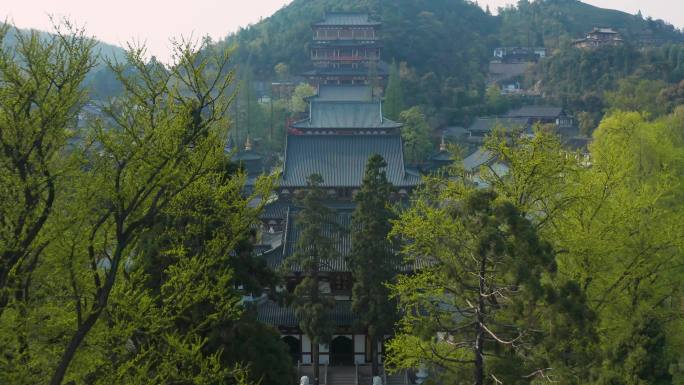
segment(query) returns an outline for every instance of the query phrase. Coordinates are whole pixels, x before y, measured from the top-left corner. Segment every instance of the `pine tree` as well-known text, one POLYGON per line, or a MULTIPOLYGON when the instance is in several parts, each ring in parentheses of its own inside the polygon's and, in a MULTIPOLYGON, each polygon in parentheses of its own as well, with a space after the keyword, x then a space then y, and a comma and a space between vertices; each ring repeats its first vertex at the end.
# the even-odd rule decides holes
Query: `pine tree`
POLYGON ((355 198, 357 206, 352 218, 352 250, 350 262, 354 283, 352 291, 352 308, 360 318, 360 325, 368 334, 371 346, 372 366, 372 376, 378 375, 378 343, 382 341, 383 336, 390 332, 396 319, 396 307, 393 301, 388 300, 389 291, 385 283, 394 279, 401 261, 393 251, 388 240, 388 234, 391 229, 391 219, 393 215, 389 202, 393 188, 387 179, 385 169, 388 163, 379 155, 372 155, 368 161, 361 189, 355 198))
POLYGON ((442 191, 443 181, 432 187, 439 189, 427 191, 396 223, 392 233, 404 239, 403 251, 417 261, 429 255, 430 264, 411 276, 400 277, 392 292, 399 297, 402 319, 400 323, 401 331, 389 346, 389 363, 401 367, 409 367, 421 364, 440 369, 436 375, 448 378, 470 377, 470 383, 479 385, 492 382, 514 383, 521 377, 545 376, 543 368, 550 367, 543 359, 535 359, 536 351, 542 350, 545 327, 540 320, 551 314, 564 313, 561 307, 544 306, 547 299, 556 297, 554 289, 545 283, 556 267, 554 254, 549 244, 539 238, 534 227, 511 203, 498 201, 496 192, 481 190, 471 191, 457 182, 442 191))
POLYGON ((389 118, 395 120, 399 119, 399 115, 404 109, 404 101, 401 80, 398 68, 395 62, 393 62, 390 68, 388 83, 385 95, 384 106, 384 114, 389 118))
POLYGON ((320 290, 322 269, 335 253, 333 242, 329 236, 337 227, 333 220, 334 212, 323 204, 327 195, 321 187, 323 180, 319 174, 312 174, 308 179, 308 188, 298 202, 300 209, 296 216, 296 225, 299 229, 299 237, 296 242, 296 252, 286 262, 287 266, 300 268, 303 276, 302 280, 296 287, 293 294, 293 305, 300 329, 310 338, 312 345, 312 358, 314 369, 314 385, 319 385, 319 345, 329 343, 334 330, 329 314, 334 306, 334 299, 320 290))

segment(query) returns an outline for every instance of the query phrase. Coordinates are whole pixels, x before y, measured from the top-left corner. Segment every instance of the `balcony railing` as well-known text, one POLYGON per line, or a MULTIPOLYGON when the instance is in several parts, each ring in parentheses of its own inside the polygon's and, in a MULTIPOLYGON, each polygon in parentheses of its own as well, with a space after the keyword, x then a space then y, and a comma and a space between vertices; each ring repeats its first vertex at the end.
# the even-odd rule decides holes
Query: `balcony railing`
POLYGON ((312 56, 311 59, 314 60, 327 60, 350 61, 356 61, 373 60, 377 60, 380 58, 377 56, 312 56))

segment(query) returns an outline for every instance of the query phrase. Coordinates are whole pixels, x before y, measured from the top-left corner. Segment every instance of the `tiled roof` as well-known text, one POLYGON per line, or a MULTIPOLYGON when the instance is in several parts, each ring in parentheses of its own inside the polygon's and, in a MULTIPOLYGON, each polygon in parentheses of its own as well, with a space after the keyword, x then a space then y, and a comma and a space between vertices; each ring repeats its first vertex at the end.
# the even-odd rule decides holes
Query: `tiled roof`
POLYGON ((489 75, 491 79, 499 81, 506 80, 518 76, 524 75, 529 67, 530 67, 530 63, 501 63, 493 62, 489 64, 489 75))
POLYGON ((406 172, 403 157, 402 143, 399 135, 288 135, 286 145, 285 160, 280 187, 306 187, 309 175, 318 174, 323 176, 323 187, 357 187, 361 185, 367 161, 369 157, 375 154, 381 155, 388 164, 386 171, 389 182, 396 186, 416 186, 420 181, 419 177, 406 172))
POLYGON ((381 24, 370 19, 368 13, 358 13, 336 12, 326 13, 324 20, 316 23, 313 25, 320 26, 377 26, 381 24))
POLYGON ((473 124, 468 129, 472 134, 479 135, 483 135, 492 132, 496 127, 500 127, 506 130, 522 129, 523 130, 527 129, 529 125, 528 118, 502 117, 498 117, 496 118, 477 118, 473 124))
POLYGON ((478 150, 464 159, 463 160, 463 165, 465 170, 469 172, 477 171, 481 166, 486 164, 494 159, 494 155, 491 151, 481 148, 478 149, 478 150))
POLYGON ((350 101, 320 100, 314 99, 310 101, 310 116, 306 119, 293 124, 292 128, 303 129, 324 129, 328 128, 335 129, 393 129, 401 127, 401 124, 382 117, 381 101, 350 101))
POLYGON ((373 100, 373 94, 371 86, 361 85, 351 85, 347 86, 329 85, 321 85, 317 95, 311 98, 311 99, 319 101, 344 101, 367 102, 373 100))
MULTIPOLYGON (((298 321, 293 308, 285 306, 281 306, 273 301, 266 301, 257 305, 257 319, 262 322, 272 325, 277 326, 293 328, 298 327, 298 321)), ((332 322, 337 326, 351 326, 358 321, 358 316, 351 310, 351 301, 335 301, 335 306, 328 315, 332 322)))
POLYGON ((284 219, 286 216, 288 208, 288 204, 280 201, 276 201, 265 205, 263 210, 260 216, 261 219, 284 219))
POLYGON ((520 108, 510 111, 506 114, 506 117, 523 118, 539 118, 554 119, 562 115, 563 108, 559 107, 537 106, 525 106, 520 108))

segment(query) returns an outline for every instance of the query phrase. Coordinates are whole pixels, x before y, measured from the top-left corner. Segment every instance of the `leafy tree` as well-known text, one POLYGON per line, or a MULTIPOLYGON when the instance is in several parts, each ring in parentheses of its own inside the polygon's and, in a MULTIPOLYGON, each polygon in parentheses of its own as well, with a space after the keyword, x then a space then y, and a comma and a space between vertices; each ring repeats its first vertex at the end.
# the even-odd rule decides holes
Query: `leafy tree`
POLYGON ((581 134, 586 136, 590 136, 591 132, 595 129, 598 124, 596 120, 595 114, 585 111, 583 111, 576 114, 576 118, 578 122, 579 128, 581 134))
POLYGON ((307 111, 308 107, 308 103, 306 99, 311 96, 315 95, 316 91, 313 87, 305 83, 300 83, 295 89, 291 98, 290 105, 290 111, 294 114, 301 113, 307 111))
POLYGON ((481 175, 502 196, 511 201, 530 218, 543 236, 558 250, 563 250, 557 256, 559 276, 566 277, 577 283, 586 296, 586 305, 597 318, 597 326, 602 332, 596 339, 598 349, 593 370, 584 370, 585 374, 578 374, 580 384, 589 382, 630 384, 666 381, 674 374, 682 375, 677 369, 677 355, 671 352, 682 350, 682 317, 676 310, 681 302, 680 285, 682 246, 681 196, 684 167, 681 156, 683 149, 681 111, 650 122, 639 113, 615 112, 603 121, 595 132, 588 159, 581 154, 564 151, 553 136, 542 131, 533 138, 510 140, 501 139, 487 146, 498 159, 509 165, 509 173, 503 177, 486 171, 481 175))
POLYGON ((667 104, 661 103, 659 99, 659 95, 668 85, 662 81, 653 81, 646 79, 640 79, 632 77, 620 80, 618 84, 618 89, 613 92, 607 92, 605 96, 606 101, 609 107, 616 110, 645 112, 649 114, 653 117, 661 116, 669 112, 667 104))
POLYGON ((388 240, 388 235, 391 228, 390 220, 394 216, 389 206, 393 187, 387 180, 385 169, 388 165, 380 155, 373 155, 368 160, 362 186, 354 199, 357 205, 352 218, 352 250, 349 262, 354 282, 352 290, 352 308, 360 317, 360 325, 368 334, 371 346, 372 374, 378 376, 378 343, 382 342, 384 336, 391 333, 396 318, 396 304, 389 300, 389 291, 385 284, 394 280, 402 260, 397 256, 388 240))
POLYGON ((400 113, 400 120, 403 124, 401 130, 401 134, 404 144, 406 159, 410 162, 415 164, 423 161, 428 157, 432 150, 432 145, 430 141, 430 137, 431 129, 420 107, 415 106, 400 113))
MULTIPOLYGON (((75 328, 67 332, 66 342, 51 378, 50 384, 61 384, 85 339, 94 331, 99 332, 103 315, 110 312, 112 302, 117 303, 120 296, 131 295, 125 303, 150 304, 140 300, 135 292, 127 292, 120 278, 129 255, 135 250, 138 240, 160 217, 165 209, 183 192, 208 182, 222 161, 225 123, 223 118, 230 96, 225 92, 232 82, 233 72, 227 71, 228 53, 218 57, 200 56, 199 50, 189 45, 177 45, 176 65, 169 70, 157 63, 145 63, 143 59, 144 49, 129 51, 128 62, 136 70, 127 76, 122 65, 114 67, 126 90, 124 96, 105 109, 109 120, 96 122, 87 141, 96 144, 96 148, 86 147, 83 154, 88 166, 84 172, 76 198, 85 209, 78 233, 87 235, 80 241, 94 282, 81 288, 80 316, 75 328), (215 70, 213 77, 203 72, 208 64, 215 70)), ((200 299, 221 301, 217 312, 237 315, 234 303, 222 296, 220 290, 231 284, 230 274, 219 274, 215 280, 204 276, 213 269, 206 254, 183 260, 161 290, 178 290, 191 282, 210 281, 212 286, 196 285, 193 290, 186 290, 169 311, 179 317, 186 306, 200 299)), ((169 349, 157 350, 152 343, 149 351, 141 351, 152 355, 148 361, 158 376, 174 375, 161 369, 175 367, 173 360, 185 361, 186 353, 193 352, 204 344, 200 336, 190 333, 180 337, 153 335, 161 338, 169 349)), ((196 355, 194 360, 187 360, 188 369, 181 375, 188 376, 206 374, 207 378, 222 377, 224 368, 203 362, 196 355), (193 363, 199 364, 193 372, 193 363)), ((142 314, 161 317, 159 334, 170 318, 158 313, 142 314)), ((159 325, 153 319, 144 319, 152 327, 159 325)))
POLYGON ((308 179, 308 186, 298 203, 300 209, 296 217, 300 234, 296 242, 296 252, 286 262, 286 266, 296 266, 301 269, 303 277, 294 290, 292 302, 299 324, 300 329, 310 338, 312 346, 312 358, 314 369, 314 384, 318 385, 320 381, 319 374, 319 345, 329 342, 335 329, 331 320, 330 312, 334 306, 334 299, 321 291, 321 272, 335 253, 333 241, 328 235, 336 226, 333 220, 334 212, 323 204, 328 194, 321 188, 323 181, 321 175, 313 174, 308 179))
POLYGON ((79 111, 85 101, 86 92, 81 86, 87 74, 95 65, 92 53, 95 43, 81 31, 67 24, 46 38, 35 32, 25 34, 17 31, 13 34, 15 41, 12 49, 5 44, 8 34, 13 32, 8 24, 0 26, 0 82, 3 86, 0 95, 0 188, 2 198, 0 209, 0 317, 13 296, 21 302, 27 294, 31 275, 42 253, 51 240, 45 233, 45 228, 53 215, 58 200, 63 199, 63 182, 70 167, 65 152, 68 141, 74 137, 79 111))
POLYGON ((556 290, 547 283, 555 271, 555 257, 550 245, 539 238, 533 225, 508 201, 498 200, 496 192, 484 190, 470 191, 460 183, 435 180, 394 224, 392 234, 401 238, 408 261, 414 263, 424 260, 423 268, 414 275, 401 277, 392 288, 399 301, 402 315, 398 336, 390 342, 388 363, 400 367, 428 366, 438 379, 457 378, 471 378, 470 382, 477 384, 494 382, 523 383, 534 377, 554 378, 545 368, 549 367, 542 352, 550 331, 544 323, 549 314, 567 313, 560 304, 555 304, 556 290))
POLYGON ((279 63, 274 66, 274 70, 279 81, 280 80, 284 80, 288 78, 290 74, 290 70, 288 65, 282 62, 279 63))
POLYGON ((386 92, 385 91, 384 107, 383 112, 389 119, 398 120, 401 112, 405 110, 403 92, 401 82, 401 78, 399 74, 399 70, 395 62, 391 64, 388 82, 386 92))

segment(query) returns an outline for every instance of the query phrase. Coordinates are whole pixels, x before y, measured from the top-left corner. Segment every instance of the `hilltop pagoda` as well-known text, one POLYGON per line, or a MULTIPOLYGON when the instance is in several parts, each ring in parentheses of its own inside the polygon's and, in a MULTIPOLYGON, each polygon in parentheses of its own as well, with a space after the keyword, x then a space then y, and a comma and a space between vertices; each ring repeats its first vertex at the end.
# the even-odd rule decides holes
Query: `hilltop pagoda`
POLYGON ((326 85, 356 85, 381 84, 388 74, 388 66, 380 60, 382 45, 380 41, 380 33, 381 23, 372 19, 368 14, 358 13, 326 13, 324 19, 312 25, 313 33, 313 40, 310 46, 310 55, 314 69, 303 74, 313 86, 326 85))

